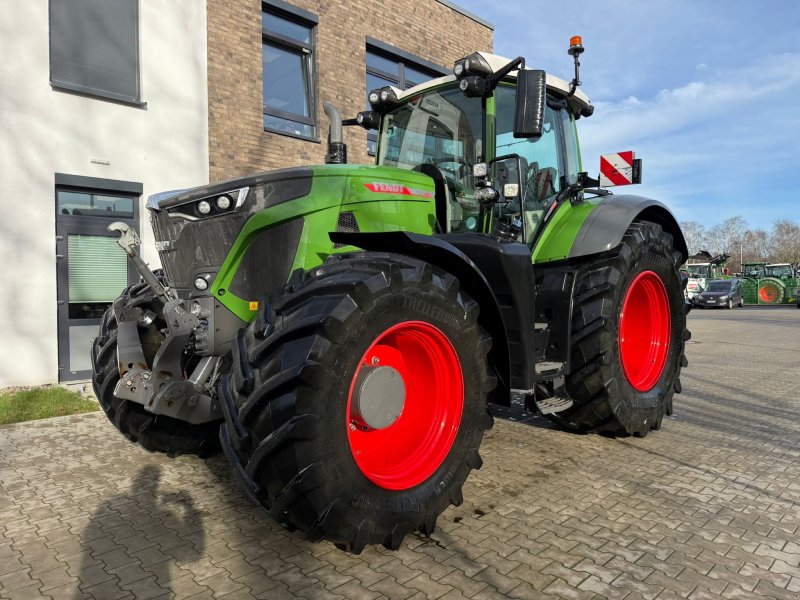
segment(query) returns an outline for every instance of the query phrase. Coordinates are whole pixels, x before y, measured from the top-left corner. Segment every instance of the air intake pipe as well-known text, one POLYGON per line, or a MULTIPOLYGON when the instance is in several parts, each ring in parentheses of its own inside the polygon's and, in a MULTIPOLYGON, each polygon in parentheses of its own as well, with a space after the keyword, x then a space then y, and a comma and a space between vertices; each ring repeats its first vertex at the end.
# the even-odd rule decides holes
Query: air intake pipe
POLYGON ((328 151, 325 160, 325 164, 347 164, 347 146, 343 143, 342 124, 342 119, 340 113, 330 101, 325 101, 323 107, 329 121, 329 128, 328 151))

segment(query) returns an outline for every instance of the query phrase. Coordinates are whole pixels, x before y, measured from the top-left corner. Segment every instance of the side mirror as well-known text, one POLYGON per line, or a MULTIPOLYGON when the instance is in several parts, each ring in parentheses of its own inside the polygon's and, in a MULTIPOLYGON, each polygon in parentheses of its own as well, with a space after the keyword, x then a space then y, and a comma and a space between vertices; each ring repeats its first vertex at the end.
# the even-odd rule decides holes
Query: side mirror
POLYGON ((546 75, 544 70, 518 70, 515 109, 515 115, 513 137, 539 139, 542 134, 546 96, 546 75))

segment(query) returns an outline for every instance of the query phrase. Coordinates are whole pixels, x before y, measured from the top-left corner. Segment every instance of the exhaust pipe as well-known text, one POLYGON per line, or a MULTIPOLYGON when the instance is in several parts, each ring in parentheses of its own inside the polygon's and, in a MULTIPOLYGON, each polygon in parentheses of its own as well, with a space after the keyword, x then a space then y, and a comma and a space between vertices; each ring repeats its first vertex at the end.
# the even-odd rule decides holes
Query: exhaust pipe
POLYGON ((347 146, 343 143, 342 124, 342 120, 341 115, 334 105, 329 101, 325 101, 323 107, 329 121, 329 129, 328 152, 325 159, 325 164, 347 164, 347 146))

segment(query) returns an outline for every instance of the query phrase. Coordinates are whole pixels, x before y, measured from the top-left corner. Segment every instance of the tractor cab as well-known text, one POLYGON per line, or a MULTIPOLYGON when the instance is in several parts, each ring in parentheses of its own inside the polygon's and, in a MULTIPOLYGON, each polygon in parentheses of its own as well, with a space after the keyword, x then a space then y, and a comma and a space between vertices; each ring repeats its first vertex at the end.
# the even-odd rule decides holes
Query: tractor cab
POLYGON ((581 166, 574 120, 593 113, 589 99, 572 84, 543 72, 524 69, 524 59, 509 60, 498 56, 478 52, 456 62, 453 75, 439 78, 405 91, 390 87, 374 90, 368 95, 373 111, 359 115, 359 122, 378 129, 377 164, 419 171, 432 177, 436 184, 438 233, 463 232, 485 233, 506 241, 522 241, 532 246, 543 221, 569 186, 577 187, 581 166))
POLYGON ((742 275, 745 277, 758 279, 762 278, 766 276, 766 270, 765 272, 766 263, 762 262, 754 262, 750 263, 742 263, 742 275))
POLYGON ((789 263, 778 263, 774 264, 769 264, 764 266, 765 276, 781 279, 791 279, 796 277, 796 272, 793 266, 789 263))

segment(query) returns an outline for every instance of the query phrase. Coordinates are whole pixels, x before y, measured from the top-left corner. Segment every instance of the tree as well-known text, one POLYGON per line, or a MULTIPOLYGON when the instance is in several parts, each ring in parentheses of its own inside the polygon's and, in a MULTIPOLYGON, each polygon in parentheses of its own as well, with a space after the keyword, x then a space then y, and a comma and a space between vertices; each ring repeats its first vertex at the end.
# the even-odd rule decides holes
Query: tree
POLYGON ((749 229, 744 232, 741 243, 741 247, 738 253, 736 252, 732 253, 731 269, 735 272, 742 272, 742 262, 767 262, 769 254, 769 237, 766 231, 759 229, 753 230, 749 229))
POLYGON ((770 255, 771 260, 775 262, 781 262, 796 263, 800 262, 800 225, 794 222, 782 218, 774 223, 769 245, 770 255))
POLYGON ((695 221, 686 221, 679 223, 683 232, 690 256, 695 254, 700 251, 705 249, 707 232, 704 225, 695 221))

